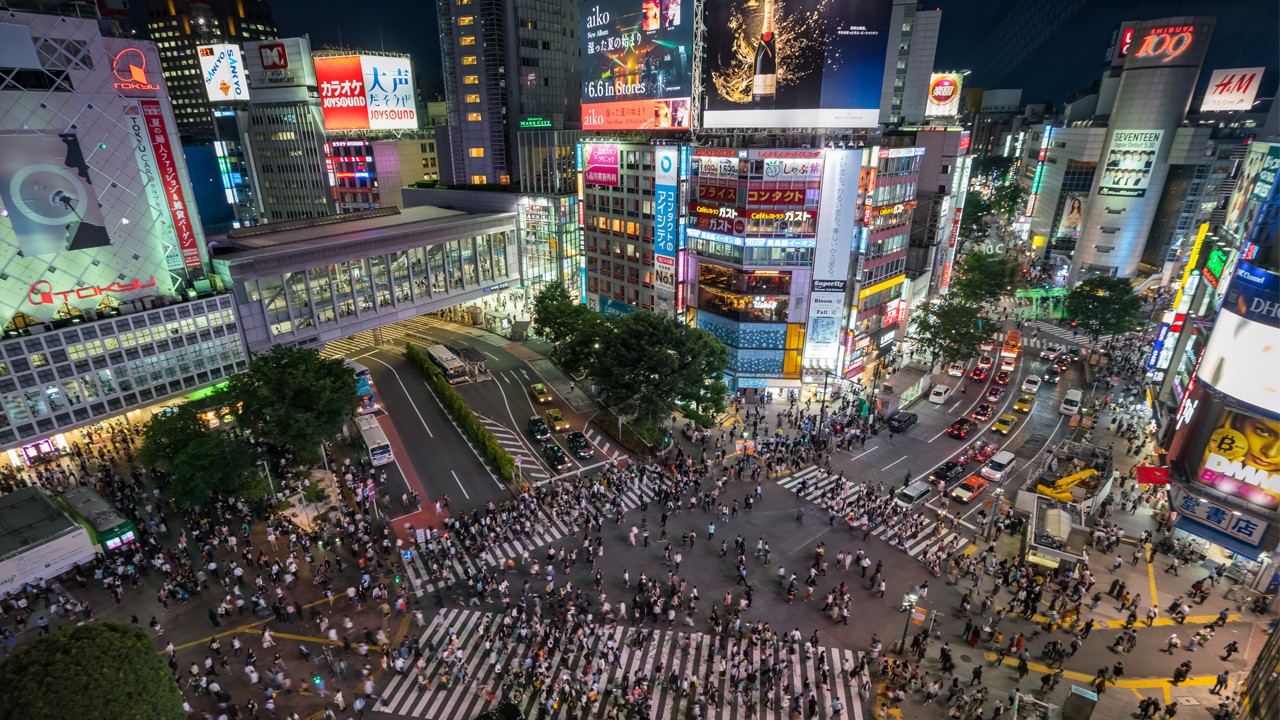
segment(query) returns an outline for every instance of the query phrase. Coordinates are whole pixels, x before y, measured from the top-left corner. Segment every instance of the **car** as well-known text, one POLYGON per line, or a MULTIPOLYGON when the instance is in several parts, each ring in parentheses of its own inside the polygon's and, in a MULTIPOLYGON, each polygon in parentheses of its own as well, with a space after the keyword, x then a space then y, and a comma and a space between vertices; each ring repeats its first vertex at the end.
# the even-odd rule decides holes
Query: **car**
POLYGON ((965 367, 963 363, 956 362, 950 365, 947 372, 949 376, 956 377, 963 377, 966 372, 965 367))
POLYGON ((1020 396, 1014 405, 1013 409, 1018 412, 1025 413, 1030 413, 1035 401, 1035 396, 1026 394, 1020 396))
POLYGON ((964 474, 966 468, 966 464, 955 460, 945 462, 932 472, 931 477, 934 481, 943 483, 945 486, 964 474))
POLYGON ((975 421, 982 422, 990 420, 994 413, 994 405, 989 403, 982 403, 975 408, 971 414, 971 416, 975 421))
POLYGON ((977 382, 986 381, 988 373, 986 368, 976 367, 970 372, 969 377, 970 381, 977 382))
POLYGON ((1050 365, 1045 371, 1043 378, 1044 382, 1054 384, 1058 384, 1061 378, 1062 372, 1058 367, 1050 365))
POLYGON ((553 432, 568 432, 571 428, 570 423, 559 409, 552 408, 545 411, 546 424, 550 427, 553 432))
POLYGON ((541 417, 533 416, 528 419, 527 429, 530 434, 535 440, 542 441, 549 440, 552 435, 545 421, 541 417))
POLYGON ((999 402, 1005 393, 1005 388, 997 386, 992 386, 985 395, 985 400, 994 403, 999 402))
POLYGON ((547 404, 552 402, 553 396, 543 383, 534 383, 529 386, 529 393, 535 402, 542 404, 547 404))
POLYGON ((1067 351, 1068 357, 1072 360, 1079 360, 1082 353, 1082 349, 1078 346, 1071 346, 1067 351))
POLYGON ((905 411, 900 411, 889 418, 886 422, 887 427, 894 432, 901 433, 907 430, 918 422, 918 417, 916 413, 905 411))
POLYGON ((965 478, 950 492, 950 497, 959 502, 967 504, 983 492, 987 488, 989 483, 987 479, 975 474, 965 478))
POLYGON ((1066 350, 1065 346, 1055 343, 1050 343, 1040 354, 1041 359, 1055 359, 1058 355, 1066 350))
POLYGON ((1060 354, 1054 362, 1053 368, 1054 367, 1061 372, 1066 370, 1069 366, 1072 360, 1070 356, 1065 354, 1060 354))
POLYGON ((526 720, 526 716, 520 708, 518 704, 508 701, 503 701, 476 718, 475 720, 526 720))
POLYGON ((993 339, 987 339, 979 344, 979 352, 988 354, 995 351, 998 343, 993 339))
POLYGON ((556 443, 547 443, 543 445, 543 454, 548 466, 554 470, 561 471, 567 470, 571 467, 571 463, 563 450, 556 443))
POLYGON ((1011 373, 1007 371, 1001 371, 994 376, 994 382, 1000 385, 1008 385, 1011 379, 1011 373))
POLYGON ((897 493, 894 498, 895 503, 901 506, 909 509, 914 507, 924 500, 932 491, 933 487, 928 483, 922 480, 916 480, 908 485, 897 493))
POLYGON ((1023 393, 1035 394, 1040 388, 1042 384, 1042 380, 1039 376, 1033 375, 1029 375, 1024 381, 1021 389, 1023 393))
POLYGON ((1013 372, 1016 368, 1016 359, 1007 357, 1002 359, 999 367, 1001 371, 1013 372))
POLYGON ((991 431, 1007 436, 1018 421, 1018 416, 1011 414, 1002 414, 991 427, 991 431))
POLYGON ((940 404, 945 402, 950 396, 952 392, 952 387, 945 385, 937 385, 932 388, 929 396, 929 400, 931 403, 940 404))
POLYGON ((593 450, 587 438, 582 432, 575 431, 570 433, 566 436, 565 442, 571 453, 578 459, 588 459, 593 457, 593 450))
POLYGON ((978 360, 976 367, 980 368, 987 369, 991 368, 994 362, 992 357, 988 355, 981 355, 978 360))
POLYGON ((977 425, 974 421, 968 418, 959 418, 950 425, 947 431, 948 436, 958 439, 963 439, 967 437, 976 429, 977 425))

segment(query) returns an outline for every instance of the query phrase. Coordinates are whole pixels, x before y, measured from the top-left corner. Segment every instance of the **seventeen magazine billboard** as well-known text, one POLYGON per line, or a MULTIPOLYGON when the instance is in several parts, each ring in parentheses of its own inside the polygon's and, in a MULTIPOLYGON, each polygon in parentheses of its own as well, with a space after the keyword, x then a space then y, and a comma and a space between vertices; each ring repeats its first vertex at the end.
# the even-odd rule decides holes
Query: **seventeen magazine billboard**
POLYGON ((878 122, 892 0, 765 0, 753 3, 740 0, 705 0, 706 41, 702 67, 705 102, 702 127, 709 128, 874 127, 878 122))
POLYGON ((377 129, 416 129, 418 125, 411 61, 408 57, 394 56, 349 55, 313 58, 318 83, 324 126, 327 131, 377 129))
POLYGON ((1115 130, 1112 134, 1111 141, 1098 191, 1099 196, 1144 197, 1149 184, 1151 172, 1156 160, 1163 134, 1163 130, 1115 130))
POLYGON ((690 128, 694 10, 693 0, 601 0, 582 4, 582 121, 584 130, 685 129, 690 128))

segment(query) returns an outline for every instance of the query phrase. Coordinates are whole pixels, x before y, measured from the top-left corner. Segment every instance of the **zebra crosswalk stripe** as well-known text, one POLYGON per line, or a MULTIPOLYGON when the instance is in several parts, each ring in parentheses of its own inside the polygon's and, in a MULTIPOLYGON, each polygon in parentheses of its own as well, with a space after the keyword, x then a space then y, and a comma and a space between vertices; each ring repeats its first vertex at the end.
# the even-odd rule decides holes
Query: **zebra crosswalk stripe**
MULTIPOLYGON (((403 717, 470 718, 492 706, 486 695, 503 696, 503 669, 521 666, 532 654, 532 647, 518 639, 486 651, 484 637, 502 622, 499 614, 450 607, 440 612, 419 636, 419 649, 426 656, 431 689, 422 688, 414 671, 394 675, 378 696, 375 711, 403 717), (454 637, 461 652, 460 667, 467 673, 463 680, 442 682, 446 667, 440 653, 454 637), (474 693, 472 680, 479 678, 481 691, 474 693), (495 649, 499 657, 497 664, 492 661, 495 649)), ((633 643, 640 631, 624 625, 608 629, 597 625, 591 637, 583 642, 564 644, 548 661, 553 676, 572 671, 611 641, 618 650, 618 659, 607 671, 607 685, 618 686, 626 676, 654 674, 660 664, 664 674, 653 683, 650 710, 652 717, 687 717, 696 698, 688 692, 667 682, 671 676, 714 686, 721 696, 721 704, 709 708, 708 716, 730 720, 745 720, 756 717, 784 720, 790 712, 778 696, 749 715, 746 707, 735 701, 735 682, 727 672, 723 678, 713 673, 714 661, 726 653, 721 644, 705 633, 656 629, 648 641, 633 643)), ((845 681, 840 670, 856 666, 860 654, 850 649, 822 646, 807 657, 797 651, 786 673, 796 688, 809 680, 819 699, 819 718, 831 718, 833 700, 839 699, 848 712, 846 717, 862 720, 863 712, 857 688, 870 680, 865 674, 845 681), (825 659, 831 681, 827 687, 820 684, 819 656, 825 659)), ((603 717, 616 702, 612 693, 604 692, 588 712, 592 716, 603 717)), ((543 698, 529 692, 518 703, 528 716, 536 715, 543 698)), ((551 707, 546 715, 556 719, 568 714, 567 707, 551 707)), ((762 660, 762 648, 754 647, 747 651, 755 665, 762 660)))

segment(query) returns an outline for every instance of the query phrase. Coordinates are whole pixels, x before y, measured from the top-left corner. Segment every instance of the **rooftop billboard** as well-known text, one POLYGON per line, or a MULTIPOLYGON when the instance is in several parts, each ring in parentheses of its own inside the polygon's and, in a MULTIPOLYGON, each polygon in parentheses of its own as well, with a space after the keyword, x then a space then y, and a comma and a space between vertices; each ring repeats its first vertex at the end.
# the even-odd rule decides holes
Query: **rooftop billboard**
POLYGON ((416 99, 410 58, 402 56, 345 55, 341 56, 313 57, 319 89, 324 126, 327 131, 409 129, 417 129, 416 99))
POLYGON ((582 4, 582 121, 584 130, 686 129, 690 127, 691 114, 694 7, 692 0, 602 0, 582 4))
POLYGON ((198 45, 197 54, 206 93, 209 100, 214 103, 244 101, 249 99, 249 88, 245 66, 239 45, 230 44, 198 45))

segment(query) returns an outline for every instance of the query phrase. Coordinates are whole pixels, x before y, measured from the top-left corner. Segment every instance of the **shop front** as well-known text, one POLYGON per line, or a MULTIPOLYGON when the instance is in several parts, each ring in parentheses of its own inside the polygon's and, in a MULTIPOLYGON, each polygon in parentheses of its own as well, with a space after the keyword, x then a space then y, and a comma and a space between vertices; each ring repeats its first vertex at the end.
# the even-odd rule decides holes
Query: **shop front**
MULTIPOLYGON (((1210 499, 1206 494, 1178 487, 1172 490, 1172 511, 1166 522, 1168 549, 1179 554, 1185 561, 1214 568, 1218 565, 1226 566, 1225 577, 1248 588, 1262 589, 1277 584, 1275 564, 1263 545, 1270 523, 1251 513, 1236 509, 1225 501, 1210 499)), ((1274 587, 1266 592, 1275 594, 1274 587)))

